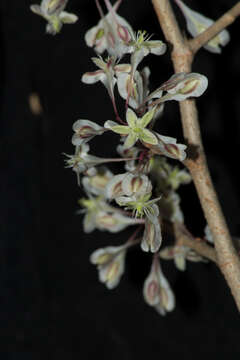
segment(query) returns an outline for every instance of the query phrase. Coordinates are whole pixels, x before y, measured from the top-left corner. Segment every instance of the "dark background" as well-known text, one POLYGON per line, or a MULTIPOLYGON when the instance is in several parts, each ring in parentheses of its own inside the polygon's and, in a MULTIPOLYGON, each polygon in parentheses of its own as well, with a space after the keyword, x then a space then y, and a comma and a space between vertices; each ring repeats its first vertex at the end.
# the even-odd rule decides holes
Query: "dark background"
MULTIPOLYGON (((240 329, 239 316, 229 290, 222 276, 213 264, 189 264, 185 273, 177 272, 172 263, 163 263, 163 269, 172 285, 177 301, 176 310, 163 318, 143 302, 142 284, 149 271, 151 256, 135 249, 128 253, 126 273, 116 290, 109 291, 98 282, 96 268, 89 263, 89 256, 95 248, 121 243, 131 234, 128 230, 116 235, 96 231, 88 235, 83 234, 81 220, 75 213, 78 208, 77 199, 83 195, 77 185, 74 173, 64 167, 63 152, 73 153, 71 142, 73 122, 80 118, 86 118, 101 124, 114 116, 105 89, 99 84, 91 87, 80 82, 82 73, 95 69, 90 59, 95 53, 84 45, 84 33, 99 20, 93 0, 70 0, 67 9, 80 17, 76 25, 65 25, 60 34, 54 37, 45 34, 45 21, 29 11, 31 0, 0 0, 0 7, 0 114, 1 123, 0 144, 1 184, 0 219, 1 230, 0 245, 0 303, 1 359, 80 359, 138 359, 141 355, 150 358, 166 356, 171 359, 178 355, 183 359, 202 359, 202 355, 209 355, 213 359, 239 359, 239 339, 240 329), (34 92, 39 94, 44 112, 36 117, 29 108, 29 95, 34 92)), ((198 101, 202 133, 212 175, 232 234, 240 234, 239 154, 240 118, 239 91, 239 19, 229 28, 232 40, 224 49, 222 55, 215 55, 201 49, 192 70, 206 75, 209 80, 208 90, 198 101)), ((163 38, 150 1, 124 0, 119 12, 130 22, 134 29, 145 29, 157 38, 163 38)), ((195 235, 202 236, 205 223, 192 184, 181 191, 183 208, 185 212, 186 222, 195 235)), ((173 75, 168 53, 163 57, 149 56, 143 63, 151 66, 152 90, 173 75)), ((175 136, 183 142, 177 103, 167 103, 165 115, 158 129, 162 135, 175 136)), ((190 7, 215 19, 235 4, 235 0, 224 0, 204 2, 197 0, 187 2, 190 7)), ((113 156, 115 149, 112 140, 102 143, 100 137, 92 141, 91 150, 102 156, 113 156)), ((184 27, 183 19, 178 10, 177 16, 184 27)))

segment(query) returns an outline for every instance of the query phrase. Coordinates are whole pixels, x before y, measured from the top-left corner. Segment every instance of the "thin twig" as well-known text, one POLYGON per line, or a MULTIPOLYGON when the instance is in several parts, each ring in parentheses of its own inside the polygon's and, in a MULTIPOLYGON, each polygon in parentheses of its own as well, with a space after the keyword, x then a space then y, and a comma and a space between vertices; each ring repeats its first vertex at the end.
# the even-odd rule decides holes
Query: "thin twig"
POLYGON ((213 247, 212 247, 205 242, 201 239, 197 239, 192 236, 188 231, 183 224, 179 224, 175 223, 173 226, 174 228, 174 232, 177 242, 178 245, 182 245, 187 246, 195 251, 202 256, 216 263, 217 263, 216 253, 213 247))
POLYGON ((235 20, 240 14, 240 2, 237 3, 237 4, 228 11, 222 16, 212 25, 203 32, 194 38, 188 41, 188 44, 190 48, 194 54, 203 46, 228 26, 235 21, 235 20))
MULTIPOLYGON (((239 257, 234 248, 230 234, 223 214, 211 179, 206 160, 199 127, 197 108, 194 100, 184 100, 180 104, 181 119, 185 138, 190 148, 194 148, 198 155, 194 158, 188 158, 185 163, 191 173, 205 216, 211 230, 214 240, 217 257, 217 263, 225 278, 231 290, 239 311, 240 311, 240 262, 239 257)), ((162 29, 166 38, 173 46, 172 54, 171 54, 175 72, 191 72, 191 66, 194 55, 187 42, 181 34, 172 9, 169 0, 152 0, 153 5, 162 29)))

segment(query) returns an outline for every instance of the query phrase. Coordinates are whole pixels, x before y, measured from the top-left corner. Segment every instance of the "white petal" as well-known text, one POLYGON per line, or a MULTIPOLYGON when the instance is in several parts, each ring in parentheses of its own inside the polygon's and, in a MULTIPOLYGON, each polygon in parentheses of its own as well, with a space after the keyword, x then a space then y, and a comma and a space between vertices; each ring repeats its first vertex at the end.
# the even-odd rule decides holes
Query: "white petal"
POLYGON ((104 123, 104 128, 112 130, 113 127, 118 126, 120 125, 116 122, 109 120, 104 123))
POLYGON ((130 173, 125 176, 122 182, 122 189, 124 194, 128 196, 131 196, 132 194, 143 195, 152 191, 152 186, 150 181, 146 175, 140 175, 136 174, 136 175, 130 173))
POLYGON ((145 280, 143 288, 143 295, 145 300, 150 306, 154 306, 158 304, 160 300, 159 296, 159 292, 160 288, 159 287, 159 283, 158 278, 155 271, 154 271, 152 267, 151 270, 148 276, 145 280))
POLYGON ((127 217, 122 215, 118 213, 110 213, 102 211, 99 211, 96 216, 96 227, 100 230, 106 230, 112 233, 115 233, 121 231, 130 225, 136 225, 136 220, 133 218, 127 217))
MULTIPOLYGON (((194 37, 195 37, 212 25, 214 22, 213 20, 197 12, 192 10, 188 7, 181 1, 179 0, 175 0, 177 4, 178 4, 184 15, 187 23, 187 28, 190 34, 194 37)), ((205 45, 203 47, 211 52, 216 53, 221 53, 221 48, 218 46, 220 45, 224 46, 229 42, 230 38, 229 32, 226 30, 222 30, 219 34, 212 39, 205 45)))
POLYGON ((83 229, 85 233, 89 233, 93 231, 96 227, 95 220, 95 215, 92 214, 88 212, 84 217, 83 222, 83 229))
POLYGON ((98 125, 98 124, 88 120, 82 119, 78 119, 73 125, 72 129, 76 132, 82 127, 88 127, 96 131, 104 131, 104 128, 98 125))
POLYGON ((136 133, 131 132, 127 137, 124 143, 123 148, 126 149, 130 148, 134 146, 138 139, 138 137, 136 133))
POLYGON ((126 113, 126 118, 128 125, 132 128, 134 128, 136 126, 138 119, 134 111, 129 108, 128 109, 126 113))
POLYGON ((44 17, 44 13, 42 11, 39 5, 31 5, 30 8, 32 12, 36 14, 44 17))
POLYGON ((163 295, 161 300, 161 304, 164 308, 164 309, 168 311, 172 311, 174 309, 175 305, 175 297, 173 292, 168 281, 164 275, 161 269, 160 265, 159 264, 158 273, 160 285, 165 291, 164 295, 163 295))
POLYGON ((106 75, 102 70, 98 70, 94 72, 88 72, 84 74, 83 75, 81 79, 82 82, 88 84, 93 84, 97 82, 98 81, 105 81, 106 79, 106 75))
POLYGON ((105 197, 108 199, 112 199, 123 194, 122 187, 122 180, 126 177, 127 173, 122 173, 124 174, 119 174, 112 177, 112 178, 108 183, 105 189, 105 197))
POLYGON ((151 223, 146 217, 145 224, 145 228, 144 233, 141 244, 141 249, 146 252, 152 251, 150 252, 154 253, 158 251, 161 245, 162 241, 161 231, 159 222, 151 223))
POLYGON ((77 16, 74 14, 63 11, 62 11, 59 16, 59 17, 64 24, 70 24, 74 23, 78 20, 78 16, 77 16))

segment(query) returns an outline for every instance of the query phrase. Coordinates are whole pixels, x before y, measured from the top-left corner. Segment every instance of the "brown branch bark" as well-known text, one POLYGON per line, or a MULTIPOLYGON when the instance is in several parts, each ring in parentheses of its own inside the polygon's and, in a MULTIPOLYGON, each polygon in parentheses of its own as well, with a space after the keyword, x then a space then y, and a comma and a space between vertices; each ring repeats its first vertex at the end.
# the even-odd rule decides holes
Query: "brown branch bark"
POLYGON ((220 32, 228 26, 235 21, 235 20, 240 14, 240 2, 238 2, 235 6, 228 11, 222 16, 212 25, 203 32, 194 38, 188 41, 189 48, 191 49, 193 53, 195 53, 204 45, 213 38, 220 32))
MULTIPOLYGON (((225 278, 230 288, 238 308, 240 312, 240 262, 239 257, 234 248, 230 234, 223 214, 210 176, 202 143, 197 110, 195 100, 186 100, 179 103, 184 136, 190 148, 194 149, 197 154, 194 158, 188 158, 185 162, 192 176, 200 201, 203 210, 207 221, 211 230, 214 240, 217 258, 217 263, 225 278)), ((191 67, 194 56, 192 50, 189 46, 187 41, 182 37, 172 9, 169 0, 152 0, 153 5, 162 29, 166 38, 173 46, 172 54, 171 54, 175 72, 191 72, 191 67)))

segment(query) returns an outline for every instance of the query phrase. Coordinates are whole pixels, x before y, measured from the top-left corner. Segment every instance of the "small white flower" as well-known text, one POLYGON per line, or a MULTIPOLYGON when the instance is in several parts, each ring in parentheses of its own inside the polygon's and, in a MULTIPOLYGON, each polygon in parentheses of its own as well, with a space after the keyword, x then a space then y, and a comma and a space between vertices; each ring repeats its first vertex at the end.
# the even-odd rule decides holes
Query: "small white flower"
POLYGON ((75 133, 72 138, 72 144, 76 146, 80 146, 84 141, 85 143, 91 140, 94 136, 103 134, 106 130, 106 129, 91 121, 87 120, 79 119, 81 120, 78 120, 74 123, 72 128, 75 133))
POLYGON ((99 171, 91 176, 84 176, 82 179, 82 183, 84 188, 87 193, 90 193, 94 195, 100 195, 104 196, 105 194, 105 189, 108 183, 111 179, 113 176, 112 172, 105 168, 100 168, 99 171))
POLYGON ((186 154, 185 150, 187 146, 183 144, 178 144, 176 139, 174 138, 161 135, 155 132, 153 132, 157 139, 157 144, 153 144, 145 143, 144 141, 144 145, 150 149, 152 153, 160 155, 163 155, 173 159, 176 159, 181 161, 185 160, 186 156, 186 154))
POLYGON ((141 72, 135 71, 134 75, 127 73, 120 73, 117 77, 117 82, 118 90, 120 95, 123 99, 128 100, 129 105, 133 108, 136 109, 143 103, 145 99, 148 94, 148 80, 150 75, 150 71, 148 67, 145 67, 141 72))
POLYGON ((131 27, 126 20, 119 16, 116 12, 122 0, 117 0, 113 7, 108 0, 104 0, 108 9, 108 14, 104 16, 101 14, 102 18, 97 25, 92 28, 85 33, 85 38, 86 44, 90 47, 94 47, 95 51, 101 55, 106 49, 109 54, 114 56, 121 57, 124 53, 125 48, 125 44, 131 39, 130 35, 131 27))
POLYGON ((142 222, 141 221, 124 215, 119 212, 119 210, 107 204, 104 200, 102 196, 94 197, 93 198, 90 194, 88 199, 84 198, 80 199, 79 203, 84 209, 77 212, 80 214, 84 213, 83 226, 84 232, 89 233, 96 229, 103 231, 107 230, 112 233, 115 233, 121 231, 130 225, 136 225, 142 222))
POLYGON ((69 158, 66 161, 67 165, 66 167, 72 168, 75 172, 79 174, 84 172, 92 167, 105 162, 108 160, 103 158, 93 156, 88 154, 89 149, 89 145, 83 142, 80 146, 76 147, 76 151, 74 155, 72 155, 64 154, 69 158))
POLYGON ((121 246, 111 246, 99 249, 94 251, 90 257, 90 262, 98 267, 99 274, 99 278, 100 282, 104 283, 108 289, 112 289, 116 287, 119 283, 122 275, 123 275, 125 266, 125 260, 126 252, 128 245, 126 244, 121 246))
POLYGON ((167 46, 166 48, 166 44, 159 40, 150 40, 151 36, 150 36, 145 32, 147 31, 140 31, 140 30, 136 33, 135 34, 132 30, 131 33, 131 40, 127 43, 126 53, 131 53, 131 55, 132 74, 134 74, 139 64, 143 59, 146 56, 151 53, 157 55, 162 55, 166 52, 167 46))
POLYGON ((170 286, 161 269, 159 261, 155 255, 154 257, 150 273, 146 279, 144 283, 143 292, 144 298, 148 305, 153 306, 161 315, 165 315, 168 312, 172 311, 175 306, 175 297, 173 292, 170 286))
POLYGON ((89 84, 93 84, 99 81, 101 81, 106 88, 111 98, 114 98, 114 87, 117 81, 114 75, 118 76, 120 73, 129 72, 131 71, 131 65, 127 64, 121 64, 117 65, 115 64, 115 60, 113 57, 109 57, 105 62, 101 57, 98 58, 95 57, 91 59, 94 63, 99 69, 99 70, 94 71, 83 74, 82 79, 81 79, 83 83, 89 84))
MULTIPOLYGON (((89 149, 89 145, 83 142, 80 146, 76 146, 75 154, 73 155, 63 154, 69 158, 65 161, 67 165, 66 167, 68 168, 72 168, 73 171, 75 171, 78 177, 78 185, 79 183, 79 174, 84 173, 91 171, 91 169, 98 165, 114 161, 119 161, 119 159, 114 159, 102 158, 98 157, 88 154, 89 149)), ((86 174, 90 176, 97 173, 94 169, 93 174, 90 173, 86 174)), ((120 157, 120 161, 122 160, 120 157)))
MULTIPOLYGON (((187 23, 187 28, 190 34, 195 37, 204 31, 214 23, 214 21, 203 15, 197 12, 192 10, 188 7, 180 0, 175 0, 179 7, 182 11, 187 23)), ((203 46, 205 49, 213 53, 221 53, 221 49, 220 45, 225 46, 230 40, 230 36, 228 31, 224 29, 216 36, 203 46)))
POLYGON ((139 220, 134 218, 125 216, 118 212, 117 213, 117 209, 113 209, 116 211, 107 211, 109 212, 103 211, 98 211, 96 215, 96 228, 103 231, 108 231, 112 233, 115 233, 123 230, 127 227, 131 225, 137 225, 139 224, 139 220))
POLYGON ((124 150, 130 148, 139 140, 144 143, 156 145, 158 142, 156 136, 150 130, 146 128, 151 121, 154 115, 155 108, 152 109, 145 114, 142 118, 138 118, 134 112, 129 107, 126 113, 127 125, 118 125, 116 122, 110 121, 105 122, 104 127, 111 130, 116 133, 127 136, 123 146, 124 150))
POLYGON ((30 6, 31 11, 41 16, 46 19, 48 23, 46 27, 47 34, 48 33, 49 33, 53 35, 57 34, 61 29, 63 24, 69 24, 74 23, 79 19, 76 15, 63 11, 67 4, 68 0, 42 0, 40 6, 35 4, 30 6))
POLYGON ((178 101, 182 101, 190 97, 199 97, 204 93, 208 86, 208 80, 206 76, 196 73, 190 73, 180 72, 172 75, 170 79, 164 83, 157 89, 148 96, 146 100, 156 98, 160 99, 152 104, 158 103, 162 103, 166 101, 174 100, 178 101), (162 94, 163 91, 168 92, 163 97, 162 94))

